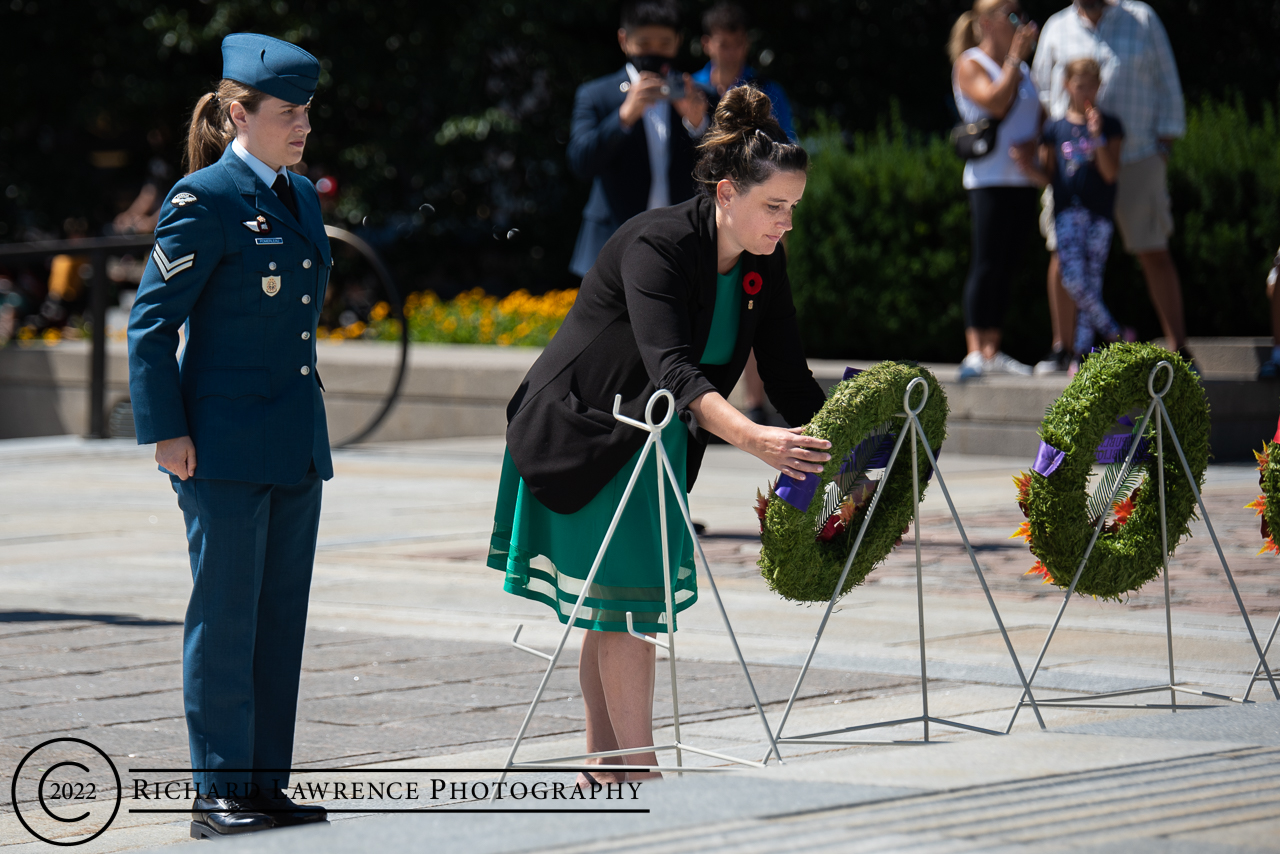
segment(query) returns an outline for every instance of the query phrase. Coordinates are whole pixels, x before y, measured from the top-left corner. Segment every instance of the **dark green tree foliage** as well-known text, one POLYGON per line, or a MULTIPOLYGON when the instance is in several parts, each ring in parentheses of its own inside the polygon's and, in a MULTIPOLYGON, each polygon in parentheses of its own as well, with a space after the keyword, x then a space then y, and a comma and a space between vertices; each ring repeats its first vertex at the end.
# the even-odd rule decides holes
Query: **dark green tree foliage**
POLYGON ((1206 101, 1189 112, 1188 137, 1174 148, 1170 172, 1171 195, 1179 232, 1171 243, 1183 278, 1189 328, 1193 334, 1269 334, 1268 305, 1263 284, 1280 240, 1280 130, 1273 105, 1263 105, 1260 121, 1250 122, 1241 100, 1234 103, 1206 101))
POLYGON ((16 1, 0 9, 10 120, 0 130, 0 240, 60 235, 67 220, 84 219, 95 233, 133 198, 146 175, 149 158, 158 157, 178 171, 191 107, 218 77, 222 36, 250 29, 295 41, 321 58, 325 70, 314 105, 307 162, 313 176, 332 175, 339 185, 339 202, 326 219, 356 230, 391 254, 401 281, 411 289, 433 287, 446 294, 478 285, 493 291, 562 286, 586 188, 568 176, 564 155, 573 91, 581 81, 617 66, 615 10, 588 0, 519 4, 479 0, 464 4, 426 4, 401 0, 310 0, 268 3, 240 0, 165 5, 139 0, 104 0, 92 4, 55 0, 16 1), (514 226, 519 238, 505 239, 514 226))
POLYGON ((790 280, 809 354, 835 358, 848 357, 938 359, 951 354, 963 327, 959 299, 967 271, 970 234, 968 204, 961 182, 961 164, 943 139, 910 134, 898 120, 874 133, 856 134, 848 147, 829 125, 815 137, 809 181, 788 242, 790 280))
MULTIPOLYGON (((410 0, 189 0, 14 0, 0 4, 0 60, 4 65, 6 117, 0 124, 0 241, 60 235, 80 221, 94 234, 134 197, 153 158, 168 162, 176 173, 190 108, 218 75, 220 40, 227 32, 253 30, 293 40, 322 58, 326 74, 316 99, 308 166, 337 180, 340 200, 327 218, 359 230, 388 253, 403 286, 432 287, 446 295, 477 284, 499 294, 520 286, 538 291, 573 283, 565 273, 588 186, 568 173, 564 158, 573 93, 580 83, 618 68, 617 4, 598 0, 472 0, 466 3, 423 3, 410 0)), ((898 101, 903 125, 930 136, 945 132, 954 117, 945 40, 963 0, 801 0, 783 3, 743 0, 753 18, 756 66, 788 88, 803 132, 812 131, 821 112, 849 133, 873 133, 898 101)), ((1280 80, 1280 0, 1157 0, 1153 4, 1167 25, 1190 99, 1238 92, 1255 121, 1280 80)), ((941 202, 942 217, 912 218, 932 231, 934 249, 912 261, 893 260, 892 269, 922 268, 938 317, 958 317, 958 276, 967 262, 966 213, 941 202)), ((697 55, 698 16, 711 0, 689 0, 683 66, 694 70, 706 60, 697 55)), ((1206 262, 1184 270, 1188 295, 1222 290, 1206 262)), ((958 191, 958 167, 921 140, 940 174, 915 180, 940 188, 953 178, 958 191)), ((1028 11, 1041 21, 1066 2, 1025 1, 1028 11)), ((1033 288, 1020 298, 1035 303, 1044 317, 1042 290, 1033 288)), ((1252 272, 1263 260, 1251 254, 1239 263, 1252 272)), ((848 290, 860 289, 857 271, 848 271, 848 290)), ((1243 292, 1255 285, 1233 278, 1230 287, 1243 292)), ((915 196, 926 215, 936 204, 915 196)), ((1175 205, 1189 198, 1175 183, 1175 205)), ((1133 302, 1150 314, 1139 289, 1133 302)), ((1268 198, 1259 188, 1252 211, 1268 198)), ((1127 268, 1117 283, 1135 281, 1127 268)), ((1255 232, 1267 223, 1249 220, 1255 232)))

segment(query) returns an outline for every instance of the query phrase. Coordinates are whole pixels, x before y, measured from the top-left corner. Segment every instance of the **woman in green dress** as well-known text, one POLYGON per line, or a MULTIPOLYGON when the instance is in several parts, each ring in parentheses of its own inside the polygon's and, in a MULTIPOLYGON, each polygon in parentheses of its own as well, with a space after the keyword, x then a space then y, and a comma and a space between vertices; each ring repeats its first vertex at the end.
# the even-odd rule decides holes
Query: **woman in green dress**
MULTIPOLYGON (((622 396, 621 413, 639 421, 654 390, 668 389, 677 411, 661 436, 682 489, 691 489, 711 433, 797 479, 822 471, 829 442, 800 435, 800 429, 821 407, 826 397, 808 369, 797 328, 781 242, 806 183, 807 154, 780 129, 766 95, 746 85, 726 93, 701 144, 694 176, 703 193, 687 203, 646 212, 625 223, 602 249, 561 329, 528 374, 508 407, 507 443, 488 565, 505 573, 505 591, 552 606, 562 623, 567 622, 648 434, 612 417, 614 395, 622 396), (726 402, 753 348, 768 396, 792 429, 756 425, 726 402)), ((666 632, 665 603, 654 456, 651 452, 574 624, 587 630, 580 654, 580 682, 585 700, 588 752, 651 746, 655 660, 653 646, 627 634, 626 612, 632 612, 637 632, 666 632)), ((666 501, 673 600, 677 613, 693 603, 697 596, 692 544, 672 491, 666 501)), ((609 761, 642 766, 657 765, 654 752, 609 761)), ((601 782, 641 779, 645 774, 599 773, 601 782)))

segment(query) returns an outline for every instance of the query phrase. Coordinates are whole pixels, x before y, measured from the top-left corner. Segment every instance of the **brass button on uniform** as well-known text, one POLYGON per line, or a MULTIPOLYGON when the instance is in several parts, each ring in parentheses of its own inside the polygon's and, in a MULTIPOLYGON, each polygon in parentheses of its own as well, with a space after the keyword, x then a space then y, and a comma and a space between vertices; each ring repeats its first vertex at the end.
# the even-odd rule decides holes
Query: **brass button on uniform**
POLYGON ((277 266, 276 262, 273 261, 268 264, 270 270, 276 270, 277 266))
POLYGON ((301 298, 302 304, 310 304, 311 298, 309 294, 304 294, 301 298))
POLYGON ((302 265, 305 269, 309 269, 312 265, 311 259, 303 259, 302 265))
POLYGON ((307 340, 311 337, 311 333, 308 331, 303 331, 301 335, 302 340, 307 340))
POLYGON ((304 377, 310 374, 311 370, 308 366, 302 366, 300 372, 304 377))

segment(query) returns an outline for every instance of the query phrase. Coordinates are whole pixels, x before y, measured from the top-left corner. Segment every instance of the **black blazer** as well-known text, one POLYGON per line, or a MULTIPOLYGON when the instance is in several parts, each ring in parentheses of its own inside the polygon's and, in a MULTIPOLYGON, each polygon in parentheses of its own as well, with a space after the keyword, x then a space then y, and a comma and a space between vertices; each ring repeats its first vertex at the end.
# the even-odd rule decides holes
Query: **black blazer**
MULTIPOLYGON (((572 114, 568 158, 571 170, 578 176, 592 181, 591 193, 583 212, 583 220, 570 267, 575 275, 584 276, 595 261, 605 242, 625 221, 646 210, 651 186, 651 169, 643 119, 628 129, 622 126, 618 112, 626 96, 619 86, 630 79, 624 67, 617 72, 582 85, 577 90, 572 114)), ((690 199, 696 189, 691 175, 695 162, 695 142, 685 128, 679 115, 666 104, 670 128, 668 183, 671 203, 676 204, 690 199)))
MULTIPOLYGON (((515 465, 534 496, 554 512, 570 513, 583 508, 643 445, 647 433, 613 419, 614 394, 622 395, 621 413, 641 421, 649 396, 660 387, 671 391, 681 413, 701 394, 715 390, 727 397, 739 379, 753 347, 767 396, 790 425, 806 424, 825 402, 825 395, 806 365, 786 271, 785 252, 779 247, 771 256, 742 255, 742 275, 759 274, 759 291, 753 295, 743 294, 735 347, 728 365, 698 365, 697 360, 708 342, 715 304, 717 264, 714 203, 702 196, 681 205, 645 212, 624 224, 607 243, 581 285, 575 305, 508 405, 507 444, 515 465)), ((695 482, 708 436, 699 429, 688 444, 687 486, 695 482)))

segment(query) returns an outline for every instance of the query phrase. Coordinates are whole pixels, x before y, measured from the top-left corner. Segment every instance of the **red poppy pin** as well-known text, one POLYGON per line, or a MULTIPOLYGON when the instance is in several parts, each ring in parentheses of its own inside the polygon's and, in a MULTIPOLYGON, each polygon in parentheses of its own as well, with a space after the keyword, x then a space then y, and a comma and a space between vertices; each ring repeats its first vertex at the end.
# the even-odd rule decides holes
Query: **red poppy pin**
POLYGON ((743 277, 742 284, 743 289, 746 294, 753 296, 759 293, 763 284, 761 275, 757 272, 752 271, 748 273, 743 277))

